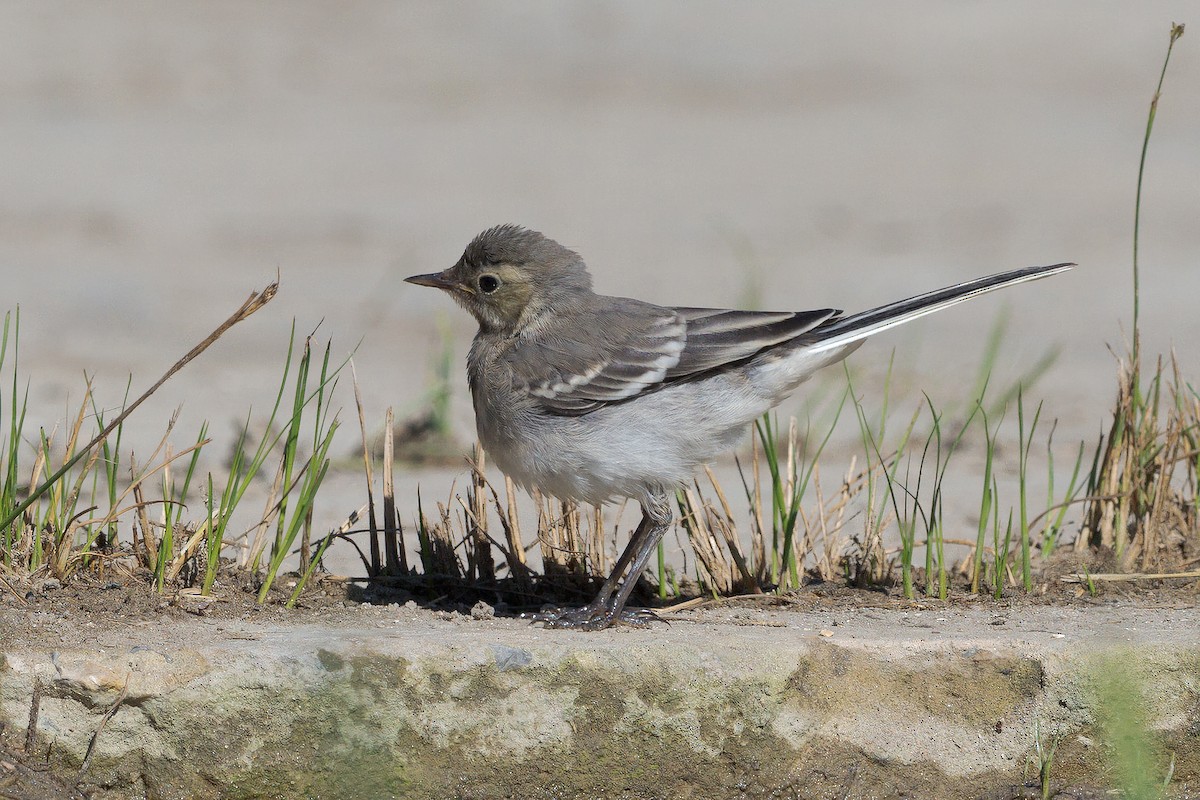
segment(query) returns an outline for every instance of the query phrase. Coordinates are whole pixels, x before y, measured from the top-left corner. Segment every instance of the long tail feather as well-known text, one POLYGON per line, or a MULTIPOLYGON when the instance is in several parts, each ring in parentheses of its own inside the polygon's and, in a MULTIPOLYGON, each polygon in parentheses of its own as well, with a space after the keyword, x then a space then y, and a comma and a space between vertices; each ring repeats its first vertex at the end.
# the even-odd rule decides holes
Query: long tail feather
POLYGON ((873 335, 988 292, 1009 286, 1039 279, 1070 270, 1076 264, 1062 263, 1049 266, 1028 267, 973 280, 882 306, 874 309, 831 321, 816 328, 804 338, 811 337, 812 343, 805 348, 813 354, 843 347, 873 335))

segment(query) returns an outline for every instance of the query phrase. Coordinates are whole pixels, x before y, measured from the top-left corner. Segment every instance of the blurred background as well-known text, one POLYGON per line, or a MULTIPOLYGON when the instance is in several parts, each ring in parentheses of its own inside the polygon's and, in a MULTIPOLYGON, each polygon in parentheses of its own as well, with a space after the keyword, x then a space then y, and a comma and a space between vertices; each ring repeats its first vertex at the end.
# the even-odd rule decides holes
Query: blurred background
MULTIPOLYGON (((3 4, 0 8, 0 310, 21 309, 21 379, 28 378, 30 430, 73 417, 88 373, 102 408, 118 409, 131 375, 135 395, 279 271, 280 295, 167 384, 128 424, 127 441, 148 453, 181 403, 179 446, 186 446, 204 418, 224 443, 251 408, 267 410, 275 396, 290 327, 332 338, 335 361, 353 351, 369 426, 379 430, 388 405, 403 419, 426 407, 441 353, 452 348, 452 423, 465 447, 474 430, 462 367, 474 324, 445 297, 401 280, 453 264, 472 235, 499 222, 516 222, 542 231, 584 255, 599 291, 673 305, 864 308, 1001 269, 1071 260, 1081 265, 1074 273, 1002 293, 882 336, 852 357, 860 393, 872 393, 894 348, 903 384, 948 402, 968 395, 988 331, 1002 312, 1011 320, 995 369, 1011 377, 1055 346, 1062 354, 1034 391, 1069 440, 1094 439, 1109 416, 1115 364, 1131 322, 1131 254, 1135 181, 1146 116, 1172 22, 1187 22, 1188 2, 938 3, 877 4, 558 2, 511 3, 275 2, 3 4)), ((1177 44, 1148 157, 1142 231, 1142 326, 1148 356, 1176 347, 1193 375, 1200 336, 1200 63, 1197 30, 1177 44)), ((352 455, 358 439, 353 397, 343 380, 338 454, 352 455)), ((325 525, 336 524, 365 499, 349 479, 347 500, 317 504, 325 525)), ((781 410, 804 409, 800 395, 781 410)), ((450 490, 439 476, 430 494, 450 490)))

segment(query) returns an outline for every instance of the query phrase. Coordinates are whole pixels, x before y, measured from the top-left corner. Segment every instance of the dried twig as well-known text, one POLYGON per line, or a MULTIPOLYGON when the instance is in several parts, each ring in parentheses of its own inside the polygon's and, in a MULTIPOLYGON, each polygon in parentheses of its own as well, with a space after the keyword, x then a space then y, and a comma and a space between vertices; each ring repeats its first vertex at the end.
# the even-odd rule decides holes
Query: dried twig
POLYGON ((28 601, 19 593, 0 575, 0 586, 7 590, 12 595, 15 600, 23 606, 29 606, 28 601))
POLYGON ((115 700, 101 718, 96 730, 92 736, 77 777, 76 782, 82 779, 90 765, 98 739, 108 722, 116 712, 127 696, 130 675, 127 673, 122 689, 115 700))
POLYGON ((1156 573, 1074 573, 1062 576, 1060 580, 1065 583, 1085 583, 1089 581, 1118 582, 1142 580, 1159 580, 1200 578, 1200 570, 1193 570, 1184 572, 1156 573))

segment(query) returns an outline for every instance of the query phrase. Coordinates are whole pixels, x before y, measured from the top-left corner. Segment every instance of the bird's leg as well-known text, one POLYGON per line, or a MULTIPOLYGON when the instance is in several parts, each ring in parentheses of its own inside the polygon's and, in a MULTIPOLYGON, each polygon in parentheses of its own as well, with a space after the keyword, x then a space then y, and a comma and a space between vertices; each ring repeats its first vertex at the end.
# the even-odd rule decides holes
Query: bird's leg
POLYGON ((542 623, 549 628, 567 628, 585 630, 601 630, 618 622, 644 628, 658 616, 645 609, 625 610, 624 606, 657 545, 673 521, 668 495, 659 492, 642 504, 643 518, 610 574, 593 600, 581 608, 568 610, 545 610, 532 616, 533 621, 542 623), (626 579, 621 582, 622 573, 626 579))

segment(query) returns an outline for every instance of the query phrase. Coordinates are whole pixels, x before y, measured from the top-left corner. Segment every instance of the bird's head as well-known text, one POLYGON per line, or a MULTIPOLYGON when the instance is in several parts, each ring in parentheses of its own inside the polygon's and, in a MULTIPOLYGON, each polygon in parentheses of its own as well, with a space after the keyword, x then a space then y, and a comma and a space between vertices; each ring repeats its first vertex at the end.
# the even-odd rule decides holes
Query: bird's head
POLYGON ((571 307, 591 293, 591 278, 579 255, 538 232, 507 223, 485 231, 474 238, 457 263, 442 272, 408 277, 406 282, 443 289, 475 317, 483 330, 511 335, 521 331, 534 322, 546 311, 569 312, 571 307))

